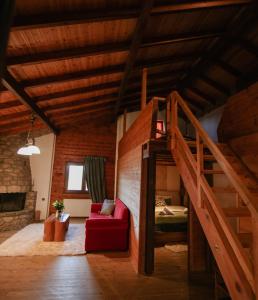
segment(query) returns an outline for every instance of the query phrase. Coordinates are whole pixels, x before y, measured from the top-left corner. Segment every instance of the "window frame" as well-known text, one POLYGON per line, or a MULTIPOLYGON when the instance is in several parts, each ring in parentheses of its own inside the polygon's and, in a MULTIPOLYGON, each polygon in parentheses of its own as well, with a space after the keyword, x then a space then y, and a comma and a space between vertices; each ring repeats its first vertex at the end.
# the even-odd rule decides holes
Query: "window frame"
POLYGON ((72 162, 70 161, 66 163, 65 172, 65 185, 64 187, 65 193, 74 194, 89 194, 88 188, 87 190, 86 187, 86 171, 84 163, 80 162, 72 162), (82 189, 80 190, 68 190, 68 186, 69 172, 69 167, 71 166, 81 166, 83 167, 82 182, 82 189))

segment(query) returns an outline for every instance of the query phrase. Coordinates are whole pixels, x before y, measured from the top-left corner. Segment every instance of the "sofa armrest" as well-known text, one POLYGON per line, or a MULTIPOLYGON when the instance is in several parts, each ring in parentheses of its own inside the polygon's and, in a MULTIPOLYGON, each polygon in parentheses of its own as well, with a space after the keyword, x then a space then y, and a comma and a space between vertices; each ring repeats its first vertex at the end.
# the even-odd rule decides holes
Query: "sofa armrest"
POLYGON ((91 205, 91 212, 95 212, 96 213, 100 211, 101 211, 102 205, 102 203, 94 203, 92 204, 91 205))
POLYGON ((102 219, 87 219, 86 222, 86 228, 101 228, 106 229, 109 227, 114 227, 121 228, 119 227, 126 228, 128 227, 128 223, 122 220, 118 219, 109 218, 105 219, 104 218, 102 219))

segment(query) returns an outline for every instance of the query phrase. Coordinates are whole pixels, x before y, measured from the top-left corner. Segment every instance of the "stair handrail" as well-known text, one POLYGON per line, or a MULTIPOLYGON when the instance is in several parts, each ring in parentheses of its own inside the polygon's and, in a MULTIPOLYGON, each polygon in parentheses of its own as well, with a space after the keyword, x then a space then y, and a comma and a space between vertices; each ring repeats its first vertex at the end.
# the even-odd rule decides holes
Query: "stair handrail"
POLYGON ((203 128, 198 120, 191 111, 188 106, 178 92, 174 91, 167 97, 172 100, 176 101, 180 106, 194 127, 205 144, 209 149, 220 166, 229 179, 239 195, 240 195, 245 204, 251 212, 253 218, 258 219, 258 204, 255 200, 253 196, 250 192, 242 182, 237 174, 230 164, 225 158, 223 154, 216 144, 214 143, 203 128))
POLYGON ((176 150, 177 141, 181 143, 185 155, 196 175, 196 183, 198 199, 197 205, 201 208, 203 207, 201 192, 201 189, 205 190, 206 196, 211 198, 208 202, 213 206, 213 210, 220 223, 226 225, 223 211, 221 209, 217 204, 216 198, 214 193, 204 177, 203 169, 203 148, 204 144, 208 148, 219 165, 232 184, 236 191, 241 197, 244 202, 251 213, 253 230, 253 253, 253 270, 242 247, 235 234, 229 227, 224 227, 227 238, 236 256, 240 255, 242 258, 239 262, 252 289, 255 294, 258 295, 258 252, 256 248, 258 245, 258 206, 253 196, 243 183, 238 175, 224 156, 224 155, 215 143, 210 138, 181 96, 175 90, 167 97, 167 106, 170 111, 169 123, 171 136, 171 147, 172 151, 176 150), (178 126, 178 105, 179 105, 194 127, 196 131, 197 161, 196 161, 187 144, 178 126))

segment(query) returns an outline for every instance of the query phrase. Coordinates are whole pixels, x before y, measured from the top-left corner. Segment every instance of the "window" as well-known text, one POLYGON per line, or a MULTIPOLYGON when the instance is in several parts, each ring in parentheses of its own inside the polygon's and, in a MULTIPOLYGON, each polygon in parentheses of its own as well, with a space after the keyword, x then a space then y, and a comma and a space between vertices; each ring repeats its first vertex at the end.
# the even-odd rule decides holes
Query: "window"
POLYGON ((68 162, 66 166, 66 175, 65 188, 66 192, 80 193, 84 193, 88 192, 87 184, 86 181, 85 168, 84 164, 80 163, 76 163, 68 162))

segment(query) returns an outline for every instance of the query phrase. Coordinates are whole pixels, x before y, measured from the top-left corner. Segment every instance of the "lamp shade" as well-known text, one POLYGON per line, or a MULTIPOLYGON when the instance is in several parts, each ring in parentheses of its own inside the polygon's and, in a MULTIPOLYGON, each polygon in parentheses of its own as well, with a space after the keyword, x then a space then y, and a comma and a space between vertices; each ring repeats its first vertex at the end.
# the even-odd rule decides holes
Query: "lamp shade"
POLYGON ((32 155, 31 151, 29 150, 27 146, 26 146, 19 148, 17 152, 17 154, 22 155, 28 155, 26 156, 31 155, 32 155))
POLYGON ((27 147, 28 151, 32 154, 40 154, 40 150, 39 147, 38 147, 34 145, 28 145, 27 147))

